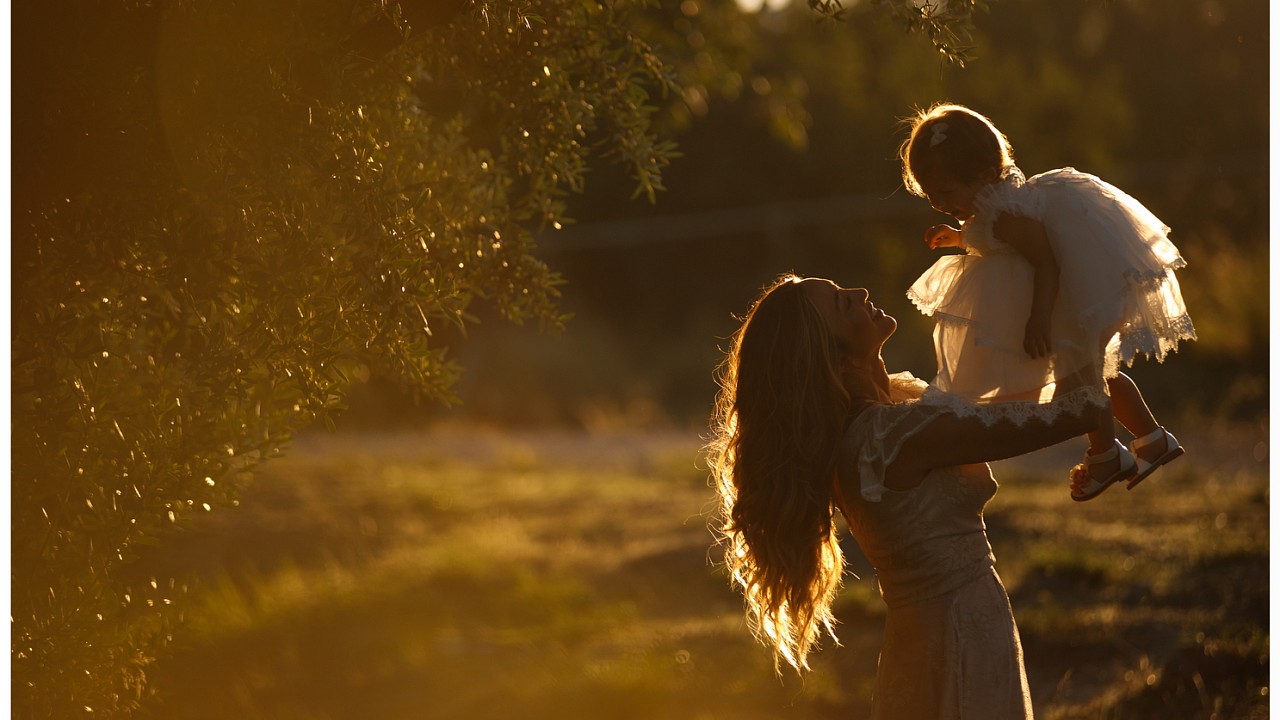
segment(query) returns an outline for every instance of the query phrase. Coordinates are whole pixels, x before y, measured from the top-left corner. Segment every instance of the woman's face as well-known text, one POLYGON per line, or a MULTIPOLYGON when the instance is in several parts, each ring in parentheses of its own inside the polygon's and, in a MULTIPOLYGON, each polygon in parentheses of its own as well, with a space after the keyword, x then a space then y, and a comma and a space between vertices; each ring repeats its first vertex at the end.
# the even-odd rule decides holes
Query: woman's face
POLYGON ((896 330, 897 324, 895 319, 874 306, 869 300, 868 290, 860 288, 852 289, 842 288, 829 280, 817 278, 809 278, 802 281, 801 290, 824 318, 832 335, 853 357, 878 355, 883 344, 896 330))

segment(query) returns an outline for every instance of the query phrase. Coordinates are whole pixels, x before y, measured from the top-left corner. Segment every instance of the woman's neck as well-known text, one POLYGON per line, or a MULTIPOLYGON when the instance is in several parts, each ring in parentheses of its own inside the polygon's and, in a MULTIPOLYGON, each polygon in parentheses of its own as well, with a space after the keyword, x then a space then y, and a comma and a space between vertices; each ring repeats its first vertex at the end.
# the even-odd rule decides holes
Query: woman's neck
POLYGON ((843 380, 845 387, 851 398, 874 402, 889 402, 890 398, 888 373, 882 358, 877 355, 871 358, 847 361, 843 371, 843 380))

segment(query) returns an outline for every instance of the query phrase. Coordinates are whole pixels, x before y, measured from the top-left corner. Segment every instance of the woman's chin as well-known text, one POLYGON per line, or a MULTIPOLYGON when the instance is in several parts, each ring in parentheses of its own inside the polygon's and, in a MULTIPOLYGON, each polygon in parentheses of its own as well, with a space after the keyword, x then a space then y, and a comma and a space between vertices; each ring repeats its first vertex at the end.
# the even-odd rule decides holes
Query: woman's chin
POLYGON ((885 339, 896 331, 898 324, 894 317, 886 314, 881 310, 878 310, 879 316, 875 321, 877 326, 883 328, 885 339))

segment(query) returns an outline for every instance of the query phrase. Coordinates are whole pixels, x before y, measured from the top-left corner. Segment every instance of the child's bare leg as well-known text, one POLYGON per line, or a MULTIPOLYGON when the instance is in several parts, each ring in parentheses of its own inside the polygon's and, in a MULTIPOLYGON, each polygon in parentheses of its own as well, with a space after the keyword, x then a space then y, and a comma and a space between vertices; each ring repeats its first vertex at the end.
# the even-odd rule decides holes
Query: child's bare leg
POLYGON ((1076 500, 1088 500, 1105 490, 1110 484, 1126 477, 1133 478, 1133 461, 1128 458, 1128 452, 1116 447, 1112 409, 1109 403, 1090 411, 1096 413, 1097 422, 1096 429, 1088 434, 1089 444, 1084 463, 1073 468, 1071 473, 1072 497, 1076 500), (1128 474, 1123 473, 1127 468, 1128 474))
MULTIPOLYGON (((1095 429, 1088 433, 1089 447, 1085 456, 1085 461, 1071 470, 1072 499, 1079 501, 1089 500, 1101 493, 1113 483, 1127 479, 1132 484, 1138 470, 1127 448, 1120 446, 1115 437, 1115 417, 1120 411, 1113 407, 1113 398, 1108 398, 1106 403, 1087 411, 1095 413, 1095 429)), ((1080 379, 1087 377, 1081 374, 1080 379)))
MULTIPOLYGON (((1115 446, 1115 433, 1112 407, 1109 399, 1104 405, 1086 408, 1085 413, 1095 413, 1095 430, 1088 433, 1089 446, 1087 454, 1091 456, 1110 451, 1115 446)), ((1092 368, 1083 368, 1063 379, 1057 385, 1055 399, 1097 382, 1097 377, 1092 368)), ((1118 459, 1094 466, 1097 473, 1112 473, 1119 468, 1121 462, 1118 459)))
MULTIPOLYGON (((1127 375, 1121 373, 1107 381, 1110 394, 1114 417, 1134 436, 1140 438, 1153 432, 1161 426, 1148 407, 1136 383, 1127 375)), ((1149 461, 1166 451, 1163 442, 1139 448, 1139 456, 1152 455, 1142 458, 1149 461)))
POLYGON ((1088 453, 1093 456, 1109 450, 1114 446, 1115 436, 1113 417, 1114 413, 1112 403, 1098 407, 1095 411, 1098 419, 1095 430, 1088 433, 1089 445, 1088 453))
POLYGON ((1137 437, 1147 435, 1158 428, 1159 424, 1147 405, 1136 383, 1124 373, 1120 373, 1115 377, 1107 380, 1114 416, 1130 433, 1137 437))

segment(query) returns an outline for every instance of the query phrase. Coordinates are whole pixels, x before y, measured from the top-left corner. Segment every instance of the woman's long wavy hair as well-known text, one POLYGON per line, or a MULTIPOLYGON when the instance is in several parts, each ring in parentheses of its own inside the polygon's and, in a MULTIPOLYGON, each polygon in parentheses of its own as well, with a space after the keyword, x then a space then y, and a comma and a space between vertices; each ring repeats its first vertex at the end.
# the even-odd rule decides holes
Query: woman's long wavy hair
POLYGON ((786 274, 767 287, 748 312, 717 372, 720 388, 714 412, 711 437, 705 448, 719 498, 716 530, 732 582, 744 592, 748 623, 756 638, 775 652, 775 670, 783 659, 798 671, 810 669, 806 658, 824 630, 836 641, 831 603, 839 588, 844 564, 834 523, 835 456, 851 402, 840 380, 840 351, 822 316, 801 290, 800 278, 786 274))

